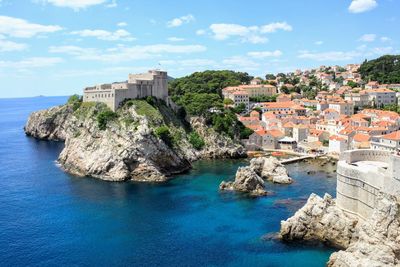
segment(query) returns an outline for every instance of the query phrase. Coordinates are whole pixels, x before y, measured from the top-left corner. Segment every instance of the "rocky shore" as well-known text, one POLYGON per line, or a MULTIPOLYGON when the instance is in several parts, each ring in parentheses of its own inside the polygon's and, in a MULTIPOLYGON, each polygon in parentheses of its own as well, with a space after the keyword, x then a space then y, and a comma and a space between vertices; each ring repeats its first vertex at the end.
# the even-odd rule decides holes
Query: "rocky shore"
POLYGON ((244 192, 248 193, 253 196, 263 196, 268 194, 264 187, 265 183, 264 180, 270 181, 275 183, 288 184, 293 182, 293 179, 289 177, 286 169, 276 158, 272 157, 260 157, 258 158, 254 158, 250 161, 250 165, 245 167, 239 167, 236 173, 234 181, 224 181, 220 183, 219 189, 223 191, 224 190, 244 192))
POLYGON ((306 204, 289 219, 281 222, 281 227, 279 235, 282 240, 288 242, 298 241, 307 242, 321 242, 325 244, 339 248, 341 250, 332 254, 327 265, 330 266, 400 266, 400 199, 394 196, 387 195, 382 193, 379 198, 377 206, 370 217, 365 220, 347 214, 337 207, 335 201, 331 196, 327 194, 322 198, 314 194, 310 196, 306 204))
POLYGON ((137 100, 131 105, 127 105, 117 110, 113 117, 106 122, 103 129, 99 122, 99 114, 106 113, 107 108, 102 103, 82 103, 79 107, 69 104, 35 112, 30 115, 24 129, 26 134, 38 139, 64 141, 65 146, 58 159, 63 169, 72 174, 80 176, 89 176, 105 180, 114 181, 134 180, 139 181, 166 181, 171 175, 183 172, 191 168, 191 162, 203 158, 234 158, 245 157, 245 149, 237 142, 216 132, 205 124, 201 118, 192 118, 189 125, 177 118, 173 111, 161 103, 153 106, 142 100, 137 100), (197 133, 204 141, 204 146, 200 149, 195 149, 188 139, 189 131, 197 133), (168 142, 155 133, 157 129, 162 127, 168 127, 171 141, 168 142))

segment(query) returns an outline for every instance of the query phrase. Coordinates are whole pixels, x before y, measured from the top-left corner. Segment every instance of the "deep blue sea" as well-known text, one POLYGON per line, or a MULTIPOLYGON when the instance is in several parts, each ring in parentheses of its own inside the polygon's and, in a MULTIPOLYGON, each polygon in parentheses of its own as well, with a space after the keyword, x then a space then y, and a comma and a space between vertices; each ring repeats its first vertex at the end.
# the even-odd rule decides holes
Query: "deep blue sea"
POLYGON ((24 136, 23 127, 30 112, 64 103, 67 97, 37 97, 39 98, 0 99, 0 266, 226 266, 324 266, 333 250, 325 248, 282 243, 264 236, 279 230, 280 221, 290 216, 303 205, 312 191, 321 195, 328 192, 334 196, 336 183, 335 176, 320 170, 310 175, 305 174, 311 167, 302 162, 288 166, 290 174, 297 181, 291 185, 279 185, 267 184, 269 191, 274 191, 273 195, 261 198, 250 198, 236 193, 218 193, 218 185, 223 180, 232 178, 238 166, 243 165, 247 161, 202 161, 194 164, 194 169, 186 174, 177 176, 166 184, 114 183, 88 178, 80 178, 69 175, 60 170, 55 161, 63 147, 62 143, 40 141, 24 136))

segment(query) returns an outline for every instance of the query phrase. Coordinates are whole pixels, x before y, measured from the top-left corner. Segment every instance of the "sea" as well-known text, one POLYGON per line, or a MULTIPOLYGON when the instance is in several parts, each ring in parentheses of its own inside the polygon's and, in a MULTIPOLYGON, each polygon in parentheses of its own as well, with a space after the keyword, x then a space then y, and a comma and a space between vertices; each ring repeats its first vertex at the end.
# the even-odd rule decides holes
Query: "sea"
POLYGON ((248 160, 212 160, 196 162, 188 173, 178 175, 166 183, 154 184, 131 182, 108 182, 97 179, 76 177, 63 172, 57 164, 57 158, 63 147, 63 142, 40 141, 24 135, 23 127, 30 113, 34 111, 65 103, 68 97, 37 97, 33 98, 0 99, 0 266, 7 266, 304 266, 324 266, 333 250, 322 245, 314 246, 281 242, 273 237, 280 227, 280 221, 292 216, 306 201, 312 192, 321 195, 327 192, 335 196, 336 179, 334 173, 327 168, 302 162, 288 165, 289 174, 296 180, 292 185, 266 184, 269 196, 256 198, 232 192, 219 192, 218 187, 221 181, 233 179, 237 167, 248 164, 248 160))

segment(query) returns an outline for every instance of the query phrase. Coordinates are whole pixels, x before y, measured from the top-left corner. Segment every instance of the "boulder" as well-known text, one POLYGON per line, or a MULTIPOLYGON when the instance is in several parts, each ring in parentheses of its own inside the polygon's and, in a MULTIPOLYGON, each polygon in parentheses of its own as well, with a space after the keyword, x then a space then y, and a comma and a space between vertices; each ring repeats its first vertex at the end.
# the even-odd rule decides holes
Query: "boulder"
POLYGON ((220 190, 228 190, 235 191, 244 192, 248 193, 253 196, 263 196, 267 194, 264 188, 264 182, 253 170, 253 169, 248 166, 244 167, 239 167, 236 173, 234 181, 227 182, 223 181, 220 185, 220 190))
POLYGON ((302 241, 321 242, 342 249, 332 254, 329 259, 328 266, 340 267, 345 266, 400 266, 400 206, 398 197, 380 193, 375 207, 372 214, 365 220, 359 219, 355 216, 349 215, 336 206, 335 200, 331 196, 327 194, 322 198, 312 193, 306 204, 289 219, 281 222, 281 226, 279 237, 285 241, 302 241))
POLYGON ((278 159, 274 157, 258 157, 260 158, 255 158, 250 161, 250 167, 263 179, 271 181, 275 183, 285 184, 289 184, 293 182, 292 178, 288 176, 288 173, 284 165, 280 163, 278 159))

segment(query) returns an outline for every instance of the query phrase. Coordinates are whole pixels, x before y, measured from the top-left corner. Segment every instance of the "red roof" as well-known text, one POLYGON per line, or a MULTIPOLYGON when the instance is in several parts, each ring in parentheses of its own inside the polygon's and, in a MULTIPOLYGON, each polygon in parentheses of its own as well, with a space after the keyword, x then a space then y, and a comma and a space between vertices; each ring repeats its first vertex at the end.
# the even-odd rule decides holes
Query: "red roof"
POLYGON ((400 140, 400 129, 399 131, 393 132, 389 134, 387 134, 381 137, 384 139, 386 139, 398 141, 400 140))

